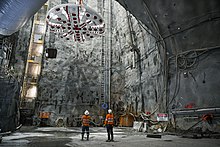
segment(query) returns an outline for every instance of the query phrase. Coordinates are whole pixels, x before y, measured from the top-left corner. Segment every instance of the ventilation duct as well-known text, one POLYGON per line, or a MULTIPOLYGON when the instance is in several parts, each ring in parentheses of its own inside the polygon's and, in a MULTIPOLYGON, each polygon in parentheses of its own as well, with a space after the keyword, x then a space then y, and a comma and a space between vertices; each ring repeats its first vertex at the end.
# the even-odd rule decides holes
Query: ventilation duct
POLYGON ((0 0, 0 34, 3 35, 10 35, 14 33, 20 29, 43 5, 47 0, 0 0))

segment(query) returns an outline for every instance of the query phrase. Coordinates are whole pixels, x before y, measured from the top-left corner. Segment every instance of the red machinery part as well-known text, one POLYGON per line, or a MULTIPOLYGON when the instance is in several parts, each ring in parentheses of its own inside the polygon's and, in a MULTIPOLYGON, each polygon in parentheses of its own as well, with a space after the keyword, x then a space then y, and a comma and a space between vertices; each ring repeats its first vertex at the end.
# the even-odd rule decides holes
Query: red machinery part
POLYGON ((50 10, 48 12, 46 19, 51 31, 58 33, 61 38, 65 37, 69 39, 72 36, 73 40, 81 42, 82 41, 88 40, 104 33, 105 27, 105 25, 102 17, 92 9, 87 6, 75 4, 62 4, 57 6, 56 6, 50 10))

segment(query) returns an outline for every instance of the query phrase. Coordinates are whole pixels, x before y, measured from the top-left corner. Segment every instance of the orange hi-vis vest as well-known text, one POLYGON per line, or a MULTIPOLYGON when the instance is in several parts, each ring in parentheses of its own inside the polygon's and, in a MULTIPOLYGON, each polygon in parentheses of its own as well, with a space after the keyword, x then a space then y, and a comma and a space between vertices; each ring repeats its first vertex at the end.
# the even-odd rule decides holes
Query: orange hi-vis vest
POLYGON ((83 115, 82 118, 82 125, 85 126, 89 126, 90 124, 90 120, 92 118, 88 115, 83 115))
POLYGON ((108 124, 113 125, 114 123, 114 118, 113 114, 107 114, 106 117, 105 124, 108 124))

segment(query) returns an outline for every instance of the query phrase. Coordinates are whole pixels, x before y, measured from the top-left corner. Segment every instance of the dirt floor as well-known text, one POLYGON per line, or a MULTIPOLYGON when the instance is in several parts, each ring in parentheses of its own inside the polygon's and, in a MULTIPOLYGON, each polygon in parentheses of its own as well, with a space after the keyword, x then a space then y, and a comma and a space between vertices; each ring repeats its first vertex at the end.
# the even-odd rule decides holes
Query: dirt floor
MULTIPOLYGON (((138 132, 130 128, 117 128, 119 127, 114 128, 114 142, 106 142, 107 136, 105 127, 96 127, 90 128, 90 141, 81 141, 81 128, 49 127, 22 127, 21 129, 12 134, 8 136, 4 136, 2 142, 0 146, 11 147, 19 146, 24 147, 190 147, 220 147, 220 139, 215 138, 211 137, 207 138, 192 138, 173 135, 168 135, 168 133, 162 134, 161 138, 153 138, 149 137, 149 134, 142 132, 138 132)), ((159 135, 155 137, 160 137, 159 135)))

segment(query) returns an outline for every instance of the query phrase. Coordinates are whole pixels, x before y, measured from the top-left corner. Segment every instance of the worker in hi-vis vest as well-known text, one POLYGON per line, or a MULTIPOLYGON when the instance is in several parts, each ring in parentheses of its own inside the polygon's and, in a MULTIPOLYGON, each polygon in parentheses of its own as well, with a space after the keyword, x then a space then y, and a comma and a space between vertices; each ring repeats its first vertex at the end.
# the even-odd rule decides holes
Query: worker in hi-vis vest
POLYGON ((105 141, 107 142, 114 141, 113 138, 114 140, 113 133, 114 120, 114 116, 111 109, 110 110, 109 108, 108 113, 106 116, 105 123, 107 130, 108 136, 108 140, 105 141))
POLYGON ((83 141, 85 132, 86 130, 87 136, 87 140, 89 140, 89 129, 91 117, 89 116, 89 112, 87 109, 84 113, 84 114, 81 119, 82 121, 82 139, 81 140, 83 141))

